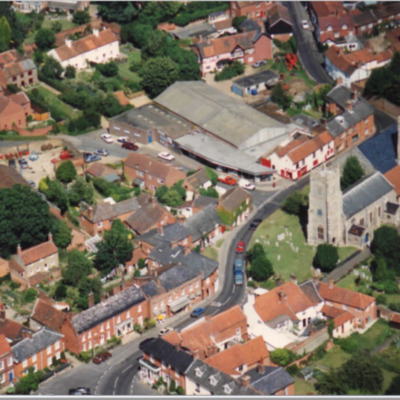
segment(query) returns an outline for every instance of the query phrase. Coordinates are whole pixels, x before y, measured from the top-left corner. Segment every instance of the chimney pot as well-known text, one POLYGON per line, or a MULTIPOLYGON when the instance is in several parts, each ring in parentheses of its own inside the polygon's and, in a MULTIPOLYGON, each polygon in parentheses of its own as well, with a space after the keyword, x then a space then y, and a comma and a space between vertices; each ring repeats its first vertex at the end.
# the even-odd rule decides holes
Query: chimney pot
POLYGON ((257 372, 260 374, 264 374, 265 372, 265 366, 261 363, 260 362, 257 366, 257 372))
POLYGON ((20 244, 18 244, 17 249, 17 254, 20 255, 22 254, 22 250, 20 244))
POLYGON ((90 308, 94 306, 94 293, 92 292, 90 292, 88 296, 88 308, 90 308))
POLYGON ((244 387, 245 388, 250 386, 250 377, 248 375, 244 375, 241 377, 241 381, 242 387, 244 387))
POLYGON ((94 36, 98 37, 99 35, 99 30, 97 29, 93 29, 93 32, 94 36))
POLYGON ((53 236, 51 232, 49 232, 48 236, 48 240, 49 242, 53 242, 53 236))
POLYGON ((331 278, 330 277, 329 284, 329 288, 332 289, 334 285, 333 283, 333 279, 331 278))
POLYGON ((353 101, 351 100, 347 100, 346 103, 346 109, 350 111, 354 110, 353 109, 353 101))
POLYGON ((72 44, 72 40, 67 38, 66 37, 65 42, 66 46, 70 48, 71 48, 72 44))

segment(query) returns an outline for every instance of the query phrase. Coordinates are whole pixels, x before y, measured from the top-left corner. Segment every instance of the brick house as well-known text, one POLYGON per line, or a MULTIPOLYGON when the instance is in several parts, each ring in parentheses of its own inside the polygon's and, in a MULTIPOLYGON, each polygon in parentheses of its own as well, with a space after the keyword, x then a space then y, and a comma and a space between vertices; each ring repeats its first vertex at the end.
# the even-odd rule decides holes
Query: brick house
POLYGON ((355 317, 355 327, 365 329, 371 326, 377 319, 377 310, 375 298, 364 294, 347 289, 341 288, 336 286, 331 282, 328 284, 321 282, 318 285, 318 290, 319 294, 324 300, 326 305, 348 311, 355 317))
POLYGON ((267 32, 273 39, 277 39, 284 42, 290 39, 292 35, 292 23, 289 16, 288 9, 280 3, 275 3, 268 12, 268 15, 266 23, 267 32))
POLYGON ((326 128, 334 139, 335 153, 337 153, 357 145, 369 137, 375 134, 376 129, 374 122, 374 108, 364 99, 349 89, 342 85, 338 85, 329 92, 326 97, 326 109, 336 116, 326 123, 326 128))
POLYGON ((238 61, 246 64, 253 64, 254 62, 266 59, 272 59, 273 55, 272 47, 272 40, 265 34, 258 30, 255 31, 245 32, 218 38, 211 40, 204 40, 196 43, 194 48, 198 56, 202 75, 216 70, 220 71, 228 64, 234 61, 238 61))
MULTIPOLYGON (((228 213, 230 220, 226 222, 233 226, 238 225, 243 222, 247 219, 252 210, 251 201, 251 196, 248 192, 238 186, 227 191, 220 197, 219 202, 217 208, 220 218, 222 213, 228 213)), ((222 219, 224 223, 225 221, 222 219)))
POLYGON ((316 32, 316 38, 322 43, 324 43, 328 37, 329 38, 334 41, 339 38, 342 38, 347 36, 351 36, 355 35, 355 29, 353 21, 350 15, 343 15, 341 16, 325 16, 319 18, 319 32, 316 32))
POLYGON ((142 203, 141 207, 136 211, 131 214, 126 220, 125 223, 129 229, 131 229, 134 233, 138 235, 142 235, 151 230, 159 228, 166 225, 173 224, 177 221, 173 215, 158 203, 156 199, 150 196, 147 201, 142 203))
POLYGON ((262 19, 266 17, 269 9, 273 6, 274 2, 270 1, 230 1, 230 13, 232 18, 236 17, 245 16, 248 18, 257 19, 262 19))
POLYGON ((139 185, 143 184, 145 189, 149 190, 154 194, 156 189, 160 186, 165 185, 169 187, 180 180, 185 180, 186 176, 183 172, 168 164, 148 155, 131 152, 126 159, 124 163, 123 170, 130 182, 139 185))
POLYGON ((322 133, 313 138, 306 135, 301 135, 284 146, 280 146, 272 153, 264 158, 281 176, 292 180, 296 180, 311 170, 334 156, 334 142, 332 136, 326 129, 322 129, 322 133))
POLYGON ((181 386, 186 393, 185 377, 184 373, 193 361, 193 357, 182 350, 178 350, 172 345, 161 338, 149 338, 140 343, 139 348, 143 353, 143 358, 139 361, 141 372, 141 377, 142 381, 151 384, 155 383, 161 377, 169 385, 172 378, 176 383, 176 387, 181 386))
POLYGON ((15 376, 19 379, 29 372, 28 369, 33 366, 34 371, 42 370, 49 367, 53 364, 53 356, 57 359, 61 359, 61 352, 65 350, 64 342, 64 338, 62 334, 53 331, 47 328, 43 328, 38 331, 31 334, 12 346, 12 348, 14 355, 14 366, 15 376))
POLYGON ((12 349, 4 334, 0 334, 0 387, 4 387, 9 385, 13 383, 14 377, 14 358, 12 349))
POLYGON ((93 349, 94 347, 104 345, 112 336, 121 337, 128 333, 133 332, 135 324, 143 325, 145 318, 149 317, 149 304, 143 295, 142 291, 136 286, 132 286, 94 305, 93 294, 89 295, 89 308, 75 315, 70 318, 70 323, 63 325, 63 331, 65 338, 66 348, 70 351, 76 354, 93 349))
POLYGON ((15 321, 6 318, 6 312, 3 304, 0 307, 0 334, 4 335, 9 343, 14 344, 20 341, 28 335, 34 333, 31 329, 15 321))
POLYGON ((238 342, 245 341, 249 339, 247 332, 247 319, 240 306, 236 305, 225 311, 214 316, 206 315, 203 321, 183 329, 181 332, 173 331, 163 336, 163 339, 174 345, 186 348, 190 353, 201 359, 205 359, 227 348, 229 343, 233 341, 238 342))
POLYGON ((0 53, 0 86, 5 89, 9 83, 19 87, 26 87, 38 83, 37 67, 31 58, 26 58, 13 49, 2 53, 0 53))
POLYGON ((142 194, 140 196, 121 201, 117 203, 109 202, 104 202, 93 206, 89 206, 86 210, 81 213, 81 222, 83 227, 91 236, 102 235, 104 231, 111 229, 113 220, 119 219, 123 222, 136 211, 140 209, 140 205, 146 201, 148 195, 142 194))
POLYGON ((355 320, 355 316, 350 312, 346 310, 331 306, 325 304, 321 311, 324 317, 329 320, 333 320, 333 330, 332 334, 334 338, 346 337, 347 336, 354 332, 355 320))
POLYGON ((103 163, 97 162, 96 162, 92 164, 87 168, 86 173, 92 176, 93 177, 99 177, 104 179, 109 182, 116 182, 121 180, 121 179, 118 175, 115 170, 103 163))
POLYGON ((12 256, 9 264, 11 277, 15 281, 26 287, 33 286, 39 283, 45 279, 53 279, 61 276, 61 271, 59 265, 58 247, 54 244, 51 233, 49 233, 48 241, 24 250, 18 245, 17 250, 17 254, 12 256))
POLYGON ((64 69, 69 65, 75 67, 78 71, 87 68, 89 62, 98 63, 106 63, 111 60, 118 58, 120 54, 119 49, 119 43, 118 39, 110 29, 106 29, 101 31, 94 29, 93 34, 78 40, 74 41, 67 39, 65 41, 65 45, 56 48, 49 51, 47 54, 58 60, 64 69))
POLYGON ((11 130, 15 126, 19 128, 22 128, 26 126, 26 117, 32 113, 31 104, 29 99, 23 91, 18 93, 14 94, 7 97, 1 96, 0 99, 0 130, 11 130))

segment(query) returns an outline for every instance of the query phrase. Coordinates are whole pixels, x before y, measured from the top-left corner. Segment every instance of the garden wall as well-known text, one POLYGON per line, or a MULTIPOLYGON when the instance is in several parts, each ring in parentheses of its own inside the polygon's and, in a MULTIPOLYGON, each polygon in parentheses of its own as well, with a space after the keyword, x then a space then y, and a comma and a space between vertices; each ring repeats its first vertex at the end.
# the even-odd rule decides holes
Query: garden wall
POLYGON ((53 126, 51 125, 46 127, 40 128, 35 129, 31 130, 20 128, 14 125, 13 128, 16 132, 17 132, 22 136, 44 136, 48 134, 53 128, 53 126))
POLYGON ((297 344, 291 344, 285 347, 296 353, 300 355, 301 354, 308 353, 314 350, 330 338, 326 327, 315 333, 305 340, 297 344))

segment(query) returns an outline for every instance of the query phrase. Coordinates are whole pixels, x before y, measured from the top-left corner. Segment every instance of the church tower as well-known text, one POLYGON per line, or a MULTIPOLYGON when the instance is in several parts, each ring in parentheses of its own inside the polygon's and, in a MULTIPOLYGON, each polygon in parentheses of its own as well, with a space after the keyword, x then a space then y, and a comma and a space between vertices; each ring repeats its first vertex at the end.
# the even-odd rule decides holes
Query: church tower
POLYGON ((327 168, 324 164, 322 167, 311 172, 310 183, 309 206, 308 214, 307 239, 308 243, 314 245, 325 243, 339 245, 343 244, 343 231, 344 227, 343 206, 342 194, 340 186, 340 171, 339 167, 327 168))

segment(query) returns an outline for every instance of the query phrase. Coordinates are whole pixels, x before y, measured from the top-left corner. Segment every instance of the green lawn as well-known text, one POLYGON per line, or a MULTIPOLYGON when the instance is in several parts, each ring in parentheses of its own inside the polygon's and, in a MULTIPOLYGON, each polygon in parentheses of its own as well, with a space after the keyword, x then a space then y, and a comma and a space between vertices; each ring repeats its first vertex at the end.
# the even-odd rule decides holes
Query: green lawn
POLYGON ((299 377, 295 377, 294 379, 295 381, 294 385, 295 389, 295 394, 298 395, 316 395, 317 393, 315 390, 314 386, 310 383, 306 381, 299 377))
POLYGON ((141 58, 140 51, 136 49, 132 51, 125 50, 125 52, 123 48, 122 52, 128 56, 128 57, 127 61, 118 65, 119 67, 119 75, 124 78, 133 81, 139 82, 141 79, 137 73, 135 72, 130 71, 130 67, 133 61, 139 62, 141 58))
MULTIPOLYGON (((259 226, 252 238, 250 244, 250 248, 257 242, 264 245, 267 255, 272 263, 275 273, 279 274, 287 282, 290 278, 290 274, 295 274, 299 283, 313 277, 312 262, 316 249, 315 247, 307 245, 305 239, 299 220, 297 216, 287 214, 281 210, 277 210, 259 226), (285 235, 283 240, 278 242, 277 237, 280 233, 285 235), (297 246, 298 252, 294 251, 297 246), (293 246, 293 250, 290 244, 290 242, 293 246)), ((351 247, 339 248, 339 258, 342 260, 357 250, 351 247)))
POLYGON ((216 261, 218 261, 218 254, 217 250, 213 247, 212 246, 208 246, 208 248, 207 246, 202 254, 204 254, 203 255, 216 261))
POLYGON ((324 372, 328 371, 331 368, 337 368, 341 366, 344 362, 351 358, 351 354, 347 353, 337 346, 336 346, 326 353, 323 358, 319 360, 315 363, 315 367, 320 368, 324 372))
POLYGON ((56 20, 54 19, 45 19, 42 24, 42 28, 51 29, 53 23, 56 21, 60 22, 62 25, 62 31, 76 27, 77 25, 71 21, 66 19, 61 19, 61 18, 56 20))

